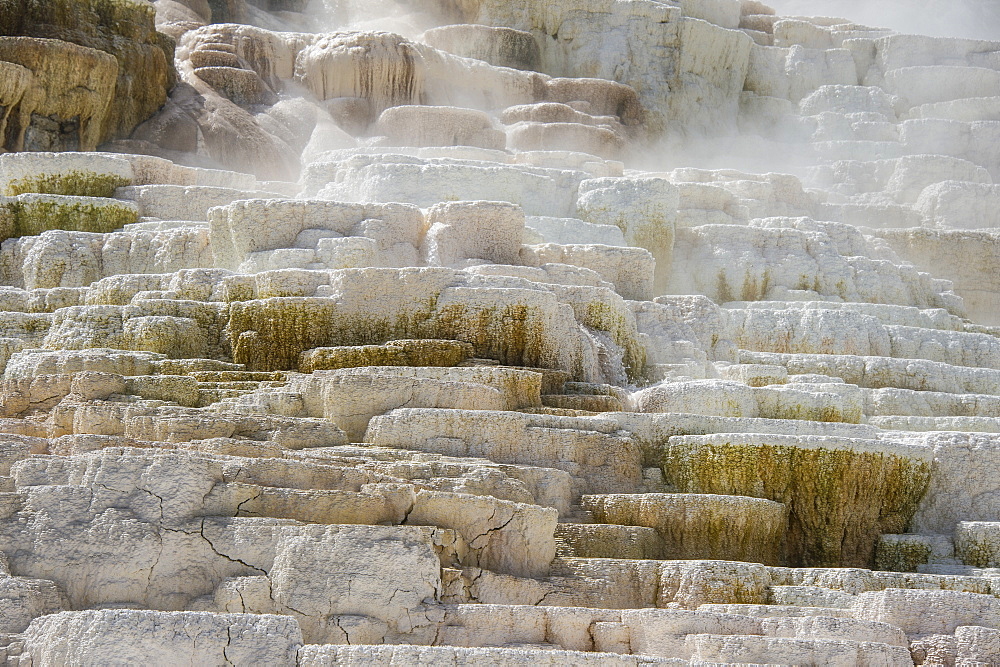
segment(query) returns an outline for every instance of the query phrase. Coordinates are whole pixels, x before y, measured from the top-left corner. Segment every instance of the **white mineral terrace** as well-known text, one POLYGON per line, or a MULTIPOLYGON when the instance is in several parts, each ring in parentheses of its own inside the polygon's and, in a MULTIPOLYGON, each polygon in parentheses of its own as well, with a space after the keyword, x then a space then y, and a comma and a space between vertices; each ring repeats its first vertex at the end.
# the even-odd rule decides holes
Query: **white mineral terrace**
POLYGON ((1000 1, 843 0, 574 0, 0 0, 0 665, 470 665, 1000 665, 1000 1))

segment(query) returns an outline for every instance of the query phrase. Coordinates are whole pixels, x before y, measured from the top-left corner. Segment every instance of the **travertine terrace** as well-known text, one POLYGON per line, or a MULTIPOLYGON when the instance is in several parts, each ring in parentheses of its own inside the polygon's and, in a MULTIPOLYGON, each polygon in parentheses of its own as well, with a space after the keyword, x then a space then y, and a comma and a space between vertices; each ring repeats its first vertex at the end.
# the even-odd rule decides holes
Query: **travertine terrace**
MULTIPOLYGON (((787 16, 754 0, 0 0, 0 661, 10 665, 700 665, 1000 665, 1000 42, 906 34, 841 18, 787 16)), ((952 3, 996 21, 990 2, 952 3)))

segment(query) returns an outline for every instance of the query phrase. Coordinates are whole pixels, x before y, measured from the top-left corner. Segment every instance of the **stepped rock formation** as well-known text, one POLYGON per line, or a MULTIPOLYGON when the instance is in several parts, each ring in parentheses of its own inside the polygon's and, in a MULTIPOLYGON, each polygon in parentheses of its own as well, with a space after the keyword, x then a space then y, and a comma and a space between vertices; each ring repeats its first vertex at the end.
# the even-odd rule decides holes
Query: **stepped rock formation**
MULTIPOLYGON (((1000 665, 1000 40, 922 36, 839 18, 784 14, 818 4, 789 0, 556 0, 0 0, 0 662, 21 667, 64 664, 471 665, 1000 665)), ((977 37, 997 25, 992 5, 971 0, 935 5, 940 18, 980 16, 977 37)))
POLYGON ((9 150, 94 150, 100 142, 125 137, 162 105, 176 77, 173 65, 173 40, 154 29, 155 10, 151 2, 137 0, 1 0, 0 13, 0 69, 15 69, 10 79, 16 84, 0 98, 0 146, 9 150))

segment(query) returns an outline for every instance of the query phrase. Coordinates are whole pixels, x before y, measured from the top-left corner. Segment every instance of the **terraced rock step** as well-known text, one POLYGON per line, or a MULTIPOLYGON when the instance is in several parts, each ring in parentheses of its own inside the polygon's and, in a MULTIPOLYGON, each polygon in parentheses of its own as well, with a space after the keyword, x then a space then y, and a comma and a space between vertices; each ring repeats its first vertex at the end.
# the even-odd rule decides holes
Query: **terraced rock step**
POLYGON ((979 0, 936 3, 922 13, 943 29, 974 15, 977 39, 926 37, 863 24, 852 3, 739 0, 660 1, 426 0, 416 3, 284 0, 0 0, 0 663, 15 665, 109 664, 954 665, 1000 664, 1000 272, 1000 125, 998 12, 979 0))
POLYGON ((671 559, 699 558, 759 562, 774 564, 781 562, 782 540, 787 529, 788 513, 784 505, 769 500, 739 496, 692 494, 620 494, 616 495, 590 495, 582 497, 583 506, 592 512, 598 522, 643 526, 655 529, 662 541, 664 558, 671 559))
POLYGON ((638 560, 663 559, 666 551, 663 539, 655 529, 643 526, 597 523, 592 524, 560 523, 556 529, 557 552, 566 557, 577 558, 633 558, 638 560))
POLYGON ((908 524, 928 483, 929 471, 926 452, 920 448, 868 441, 818 437, 764 436, 718 434, 713 436, 677 436, 670 439, 662 457, 665 482, 684 492, 751 493, 787 505, 788 519, 784 557, 790 564, 872 566, 878 536, 908 524))

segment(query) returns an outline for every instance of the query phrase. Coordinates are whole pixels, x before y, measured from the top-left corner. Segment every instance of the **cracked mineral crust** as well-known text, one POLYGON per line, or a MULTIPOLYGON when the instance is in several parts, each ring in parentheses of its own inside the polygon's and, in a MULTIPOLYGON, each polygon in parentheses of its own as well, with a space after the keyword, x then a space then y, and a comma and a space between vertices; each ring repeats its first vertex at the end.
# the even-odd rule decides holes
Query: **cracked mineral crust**
POLYGON ((685 0, 0 0, 0 664, 22 667, 69 665, 781 665, 1000 665, 1000 91, 1000 12, 988 1, 929 2, 919 12, 896 1, 685 0))

